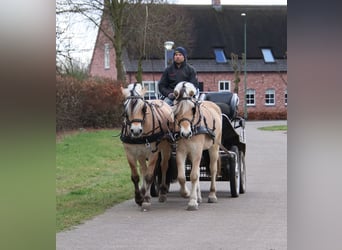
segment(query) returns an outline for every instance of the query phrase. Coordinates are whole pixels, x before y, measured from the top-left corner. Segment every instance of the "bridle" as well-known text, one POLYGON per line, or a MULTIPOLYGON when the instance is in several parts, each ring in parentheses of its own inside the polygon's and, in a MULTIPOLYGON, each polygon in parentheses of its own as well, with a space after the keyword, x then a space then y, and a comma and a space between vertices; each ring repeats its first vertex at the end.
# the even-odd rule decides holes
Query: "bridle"
POLYGON ((195 133, 196 129, 201 122, 203 117, 202 113, 200 109, 200 105, 201 103, 193 99, 195 98, 191 97, 183 97, 184 94, 186 89, 185 86, 185 82, 184 82, 182 87, 178 96, 178 98, 176 98, 177 102, 175 105, 175 106, 179 105, 180 102, 185 101, 190 101, 192 102, 194 106, 192 108, 192 117, 191 119, 186 117, 184 117, 179 120, 177 119, 177 115, 175 115, 175 120, 178 120, 177 124, 179 128, 180 127, 182 122, 186 121, 190 124, 191 130, 192 131, 195 133), (196 111, 197 111, 199 112, 199 116, 197 122, 194 124, 195 119, 196 115, 196 111))
MULTIPOLYGON (((181 123, 185 121, 189 123, 190 125, 191 130, 193 134, 194 135, 202 133, 207 133, 211 135, 211 131, 215 131, 215 120, 213 120, 213 127, 212 129, 208 128, 208 123, 207 125, 206 117, 204 116, 200 107, 201 105, 201 101, 196 100, 192 97, 183 97, 184 94, 186 89, 185 87, 185 83, 184 82, 177 99, 176 97, 177 102, 178 101, 175 105, 176 107, 180 102, 185 101, 191 101, 194 105, 192 108, 192 117, 191 119, 186 117, 184 117, 179 120, 177 119, 177 115, 175 115, 175 120, 178 120, 177 124, 179 128, 181 127, 181 123), (195 124, 196 111, 197 112, 199 113, 198 118, 198 119, 195 124), (205 127, 201 126, 202 118, 203 120, 205 127)), ((177 136, 178 132, 177 134, 176 132, 176 138, 177 136)))
POLYGON ((125 112, 124 113, 125 120, 125 124, 129 126, 133 123, 138 122, 136 123, 140 123, 143 125, 145 121, 147 108, 147 102, 140 96, 136 96, 132 95, 128 97, 127 96, 126 101, 124 107, 125 112), (131 112, 133 112, 134 108, 136 105, 138 101, 138 100, 142 100, 144 103, 142 110, 143 118, 141 119, 135 119, 129 120, 129 116, 127 111, 128 109, 127 105, 133 102, 131 106, 131 112))
MULTIPOLYGON (((161 120, 159 119, 160 115, 156 104, 151 103, 147 101, 135 91, 135 84, 131 91, 131 95, 126 98, 124 105, 124 120, 120 137, 123 142, 133 144, 145 144, 148 148, 151 142, 157 142, 157 146, 158 145, 163 136, 167 133, 162 128, 161 120), (132 138, 129 134, 129 127, 134 123, 141 123, 141 127, 145 124, 147 111, 149 107, 152 118, 152 126, 151 130, 143 133, 140 137, 136 138, 132 138), (142 114, 142 119, 133 118, 135 119, 129 119, 129 112, 133 112, 135 107, 141 99, 143 102, 143 106, 141 110, 142 114)), ((154 152, 156 149, 151 151, 154 152)))

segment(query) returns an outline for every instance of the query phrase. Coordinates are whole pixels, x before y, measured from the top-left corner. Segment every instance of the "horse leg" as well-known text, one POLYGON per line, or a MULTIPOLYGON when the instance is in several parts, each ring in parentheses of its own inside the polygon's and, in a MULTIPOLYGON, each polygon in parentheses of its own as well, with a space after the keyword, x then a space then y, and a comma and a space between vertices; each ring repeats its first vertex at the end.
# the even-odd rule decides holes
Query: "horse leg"
POLYGON ((167 141, 160 143, 161 153, 161 169, 162 175, 161 184, 159 188, 159 202, 165 202, 167 199, 167 195, 168 187, 166 183, 166 175, 168 168, 168 162, 171 155, 171 148, 170 144, 167 141))
POLYGON ((214 144, 209 150, 210 162, 210 168, 211 180, 210 191, 208 197, 208 203, 215 203, 217 202, 216 191, 216 181, 218 162, 219 154, 219 150, 218 145, 214 144))
POLYGON ((142 177, 142 182, 140 188, 141 195, 144 197, 146 193, 146 182, 145 178, 147 171, 147 160, 146 156, 142 156, 138 159, 140 166, 140 174, 142 177))
POLYGON ((197 210, 198 208, 198 202, 202 200, 201 196, 200 185, 199 187, 199 182, 200 166, 199 168, 200 162, 200 157, 197 156, 192 159, 192 167, 190 177, 191 185, 190 198, 187 209, 188 210, 192 211, 193 210, 197 210))
POLYGON ((142 195, 139 188, 139 175, 137 169, 136 160, 133 159, 133 157, 127 157, 129 165, 131 169, 131 179, 134 185, 135 197, 135 202, 140 206, 142 205, 143 199, 142 195))
POLYGON ((180 185, 180 193, 183 198, 188 198, 190 194, 188 188, 186 187, 185 168, 185 164, 186 156, 183 150, 177 150, 176 155, 176 161, 178 174, 177 178, 180 185))
POLYGON ((146 171, 144 175, 145 187, 145 193, 143 198, 142 209, 144 211, 149 210, 151 206, 151 200, 150 191, 151 187, 154 177, 154 172, 155 168, 158 158, 158 152, 153 152, 155 153, 151 153, 148 162, 148 166, 146 171))

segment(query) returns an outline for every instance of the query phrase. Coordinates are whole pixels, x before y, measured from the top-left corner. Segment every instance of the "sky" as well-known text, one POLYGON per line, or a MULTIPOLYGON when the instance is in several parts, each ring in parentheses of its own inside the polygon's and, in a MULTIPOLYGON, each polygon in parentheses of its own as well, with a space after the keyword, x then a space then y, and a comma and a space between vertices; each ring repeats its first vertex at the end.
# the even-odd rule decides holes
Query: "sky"
MULTIPOLYGON (((81 65, 86 66, 90 63, 97 33, 97 30, 95 26, 75 25, 70 28, 71 37, 70 42, 71 46, 75 47, 75 51, 72 53, 72 57, 76 60, 80 62, 81 65)), ((221 5, 283 5, 287 5, 287 0, 221 0, 221 5)), ((212 1, 210 0, 173 0, 173 3, 178 4, 189 4, 206 5, 210 5, 212 1)), ((78 23, 83 23, 82 21, 78 23)))

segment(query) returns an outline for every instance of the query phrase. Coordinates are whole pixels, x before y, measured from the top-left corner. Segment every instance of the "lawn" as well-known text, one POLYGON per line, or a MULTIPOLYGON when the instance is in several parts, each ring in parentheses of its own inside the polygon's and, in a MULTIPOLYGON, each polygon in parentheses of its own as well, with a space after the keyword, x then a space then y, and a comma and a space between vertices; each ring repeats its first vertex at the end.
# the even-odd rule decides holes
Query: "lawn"
POLYGON ((56 142, 56 232, 62 231, 104 212, 108 208, 127 199, 133 198, 133 186, 130 179, 130 169, 128 165, 122 144, 118 136, 120 130, 104 130, 86 131, 87 130, 64 136, 56 142))

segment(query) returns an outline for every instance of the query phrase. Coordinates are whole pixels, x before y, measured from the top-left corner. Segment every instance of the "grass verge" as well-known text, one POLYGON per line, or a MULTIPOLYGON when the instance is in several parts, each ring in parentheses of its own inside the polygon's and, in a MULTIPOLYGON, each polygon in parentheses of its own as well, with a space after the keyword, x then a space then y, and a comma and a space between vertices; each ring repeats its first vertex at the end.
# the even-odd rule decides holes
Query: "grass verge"
POLYGON ((275 125, 273 126, 261 127, 257 129, 268 131, 287 131, 287 125, 275 125))
POLYGON ((94 131, 85 131, 66 136, 56 142, 56 232, 68 229, 104 212, 108 208, 127 199, 133 198, 133 186, 130 179, 130 169, 128 165, 122 144, 119 137, 112 137, 119 134, 120 130, 98 130, 94 131))

